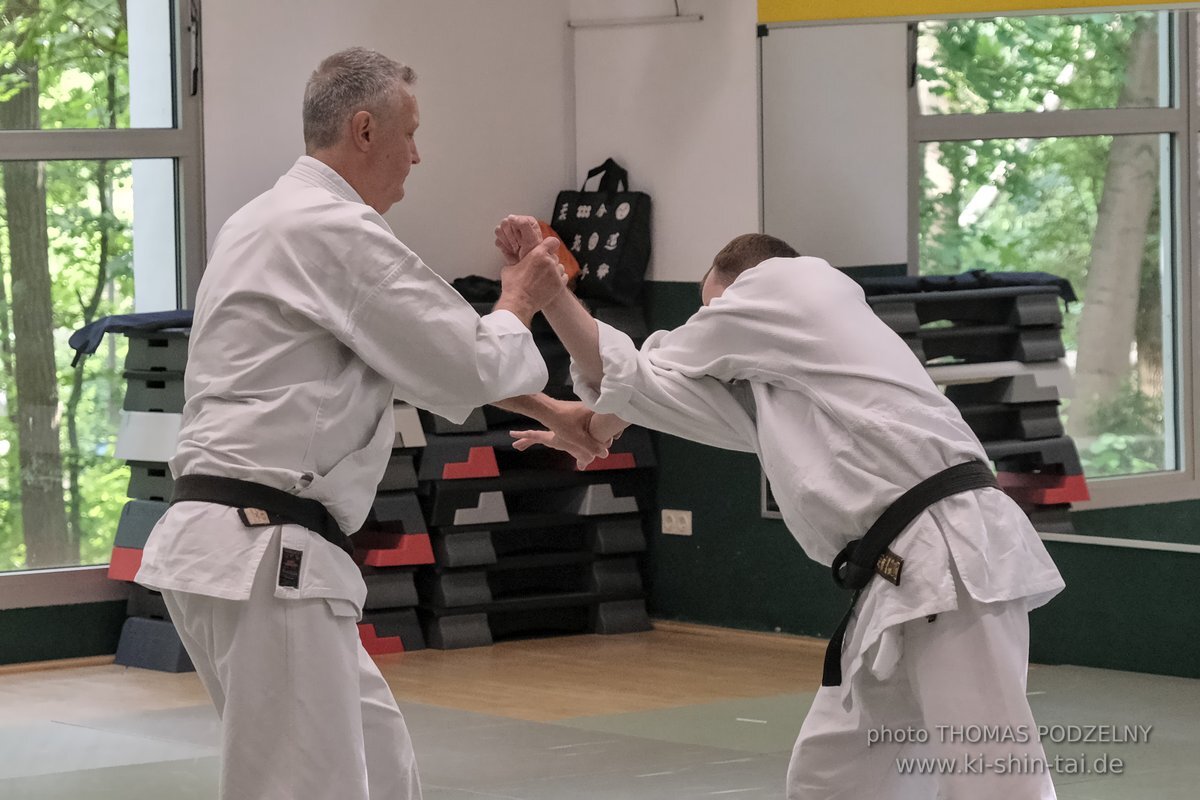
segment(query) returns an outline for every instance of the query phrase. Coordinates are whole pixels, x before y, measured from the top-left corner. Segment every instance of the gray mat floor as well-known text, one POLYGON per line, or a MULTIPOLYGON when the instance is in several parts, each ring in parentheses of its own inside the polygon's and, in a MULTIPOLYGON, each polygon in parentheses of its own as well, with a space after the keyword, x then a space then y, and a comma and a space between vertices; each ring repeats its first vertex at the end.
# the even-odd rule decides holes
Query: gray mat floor
MULTIPOLYGON (((416 746, 427 800, 650 800, 709 797, 760 800, 783 798, 783 783, 791 745, 812 695, 793 694, 605 716, 572 718, 551 725, 402 702, 416 746)), ((207 705, 70 722, 47 719, 8 725, 0 718, 0 798, 7 800, 86 798, 90 800, 210 800, 216 796, 218 731, 215 715, 207 705)), ((1056 785, 1063 800, 1194 800, 1200 792, 1200 681, 1069 667, 1042 667, 1031 673, 1030 699, 1041 725, 1151 725, 1150 741, 1136 744, 1047 744, 1049 757, 1123 760, 1123 775, 1057 774, 1056 785)))

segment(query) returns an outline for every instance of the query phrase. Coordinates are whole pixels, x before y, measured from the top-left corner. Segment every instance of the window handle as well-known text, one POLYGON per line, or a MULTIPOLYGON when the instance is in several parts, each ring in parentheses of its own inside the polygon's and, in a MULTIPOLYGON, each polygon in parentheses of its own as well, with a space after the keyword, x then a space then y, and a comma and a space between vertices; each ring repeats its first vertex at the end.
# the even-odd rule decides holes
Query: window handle
POLYGON ((908 28, 908 88, 911 89, 916 86, 917 80, 918 41, 918 28, 916 23, 909 23, 908 28))
POLYGON ((191 43, 189 72, 190 80, 190 96, 197 96, 199 88, 199 71, 200 49, 199 33, 200 19, 199 8, 197 0, 189 0, 189 18, 188 31, 191 43))

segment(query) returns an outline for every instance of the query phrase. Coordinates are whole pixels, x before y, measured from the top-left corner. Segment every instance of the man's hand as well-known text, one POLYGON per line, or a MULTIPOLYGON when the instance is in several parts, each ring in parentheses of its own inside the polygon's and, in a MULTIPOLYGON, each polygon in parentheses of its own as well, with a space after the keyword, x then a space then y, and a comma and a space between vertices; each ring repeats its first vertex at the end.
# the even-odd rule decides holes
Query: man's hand
POLYGON ((565 272, 559 262, 556 254, 561 244, 558 239, 550 238, 535 244, 516 262, 502 268, 500 275, 502 293, 495 306, 495 310, 508 310, 513 313, 528 327, 531 323, 532 317, 563 290, 567 281, 565 272))
POLYGON ((524 215, 508 215, 495 229, 495 244, 504 256, 507 264, 515 264, 542 241, 541 227, 535 217, 524 215))
POLYGON ((596 458, 602 458, 607 456, 613 439, 596 440, 591 429, 594 414, 580 402, 555 401, 552 414, 541 419, 551 430, 512 431, 510 435, 514 438, 514 448, 522 451, 539 444, 566 452, 572 456, 580 469, 584 468, 596 458))

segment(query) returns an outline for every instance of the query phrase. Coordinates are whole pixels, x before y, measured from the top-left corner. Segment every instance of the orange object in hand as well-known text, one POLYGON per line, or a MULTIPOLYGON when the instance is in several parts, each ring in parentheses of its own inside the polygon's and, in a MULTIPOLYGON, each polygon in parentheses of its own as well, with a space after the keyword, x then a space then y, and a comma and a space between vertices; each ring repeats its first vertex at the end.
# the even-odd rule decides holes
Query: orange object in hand
POLYGON ((566 273, 568 280, 568 287, 573 290, 577 281, 580 270, 580 266, 572 253, 562 239, 546 221, 538 220, 541 234, 543 238, 554 237, 562 243, 557 252, 558 258, 566 273))

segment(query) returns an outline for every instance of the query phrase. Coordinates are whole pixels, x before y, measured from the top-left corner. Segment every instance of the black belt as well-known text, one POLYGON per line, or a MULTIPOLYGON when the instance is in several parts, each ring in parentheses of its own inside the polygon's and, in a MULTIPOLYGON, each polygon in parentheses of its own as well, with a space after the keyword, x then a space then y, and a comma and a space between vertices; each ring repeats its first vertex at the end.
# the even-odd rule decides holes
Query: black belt
POLYGON ((171 504, 188 501, 207 502, 238 508, 244 523, 251 527, 261 525, 296 524, 311 530, 353 556, 354 547, 348 535, 342 532, 336 521, 319 501, 297 497, 284 491, 252 482, 225 477, 195 474, 182 475, 175 480, 171 504))
POLYGON ((1000 488, 990 467, 982 461, 972 461, 948 468, 924 480, 907 491, 887 508, 861 539, 852 541, 838 554, 832 565, 833 579, 842 588, 855 591, 850 607, 830 640, 825 656, 822 686, 840 686, 842 681, 841 658, 844 637, 859 597, 871 579, 877 572, 898 585, 902 561, 886 549, 924 510, 945 498, 966 491, 989 487, 1000 488))

